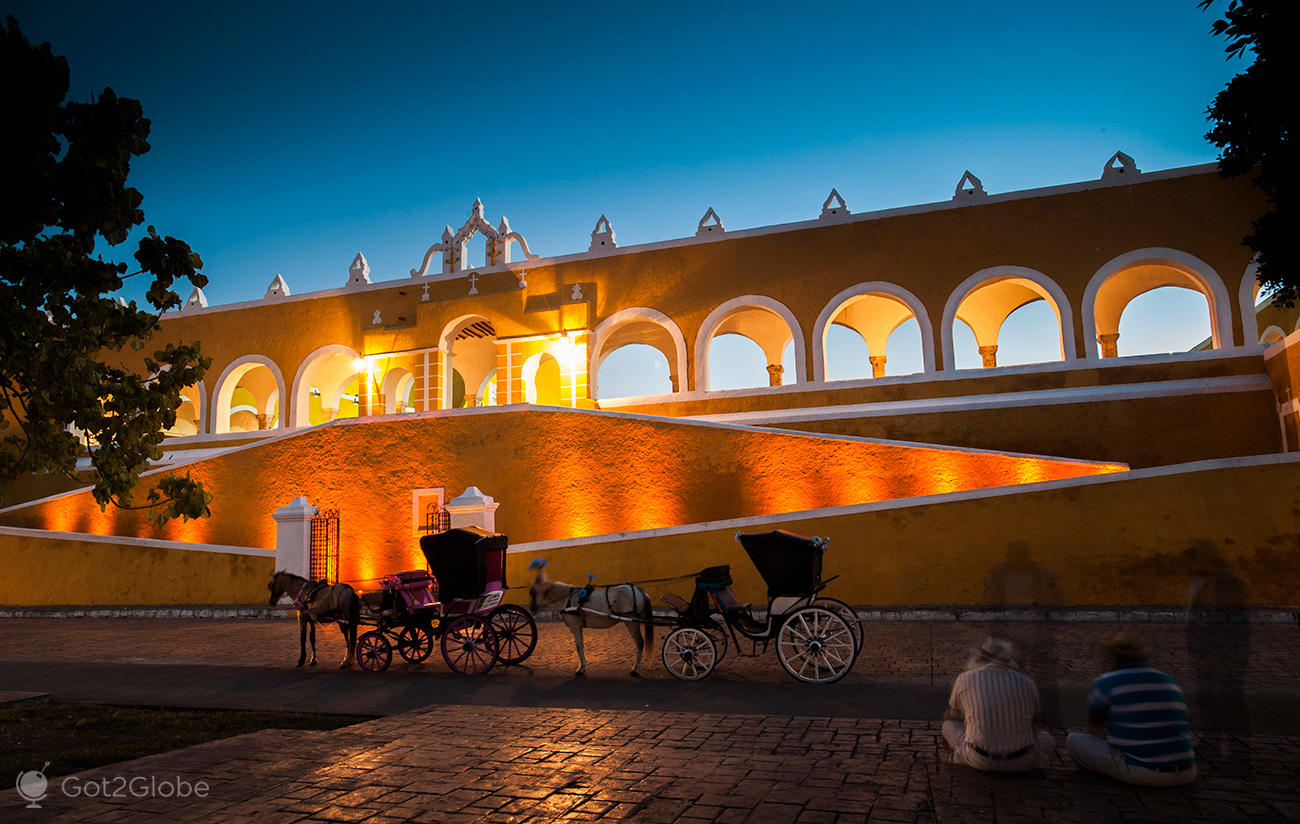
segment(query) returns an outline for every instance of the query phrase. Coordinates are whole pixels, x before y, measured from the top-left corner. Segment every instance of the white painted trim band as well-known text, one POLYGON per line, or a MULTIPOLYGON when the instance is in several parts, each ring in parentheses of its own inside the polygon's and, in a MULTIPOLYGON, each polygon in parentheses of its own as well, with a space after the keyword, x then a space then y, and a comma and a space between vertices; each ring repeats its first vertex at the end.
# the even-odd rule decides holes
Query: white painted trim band
POLYGON ((0 535, 55 540, 75 541, 110 544, 134 548, 154 548, 264 557, 275 557, 276 551, 259 548, 191 543, 123 536, 113 536, 0 526, 0 535))

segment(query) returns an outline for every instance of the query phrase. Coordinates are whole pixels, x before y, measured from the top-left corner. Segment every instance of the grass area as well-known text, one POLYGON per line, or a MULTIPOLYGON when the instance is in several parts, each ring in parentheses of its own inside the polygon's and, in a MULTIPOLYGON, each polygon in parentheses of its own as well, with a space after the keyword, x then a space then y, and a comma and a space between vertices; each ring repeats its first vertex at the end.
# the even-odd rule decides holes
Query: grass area
POLYGON ((372 719, 372 717, 313 713, 221 710, 188 710, 50 701, 0 709, 0 776, 15 775, 24 770, 39 769, 46 760, 50 761, 47 777, 67 775, 118 762, 264 729, 330 730, 372 719))

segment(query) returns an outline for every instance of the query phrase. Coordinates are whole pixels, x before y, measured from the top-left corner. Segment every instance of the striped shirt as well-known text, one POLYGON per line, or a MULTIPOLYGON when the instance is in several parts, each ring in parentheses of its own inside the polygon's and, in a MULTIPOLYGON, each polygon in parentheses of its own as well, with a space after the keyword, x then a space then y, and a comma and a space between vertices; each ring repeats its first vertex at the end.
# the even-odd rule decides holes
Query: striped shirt
POLYGON ((1195 755, 1189 732, 1188 712, 1183 692, 1171 677, 1153 668, 1139 665, 1121 668, 1104 674, 1094 682, 1089 711, 1092 717, 1108 715, 1107 740, 1123 752, 1128 763, 1144 767, 1179 766, 1195 763, 1195 755))
POLYGON ((1020 671, 996 664, 991 664, 963 672, 955 680, 949 704, 964 717, 966 741, 996 755, 1006 755, 1034 745, 1033 721, 1039 710, 1039 693, 1032 679, 1020 671))

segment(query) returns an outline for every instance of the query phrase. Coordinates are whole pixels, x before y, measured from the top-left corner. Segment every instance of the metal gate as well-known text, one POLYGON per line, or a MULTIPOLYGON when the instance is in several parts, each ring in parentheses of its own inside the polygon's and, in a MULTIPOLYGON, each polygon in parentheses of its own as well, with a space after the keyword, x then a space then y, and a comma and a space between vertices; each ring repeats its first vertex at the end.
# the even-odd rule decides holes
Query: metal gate
POLYGON ((311 538, 309 560, 310 569, 309 573, 312 580, 324 580, 332 584, 338 581, 340 519, 338 509, 321 509, 311 520, 311 538))
POLYGON ((446 509, 431 502, 425 508, 425 524, 419 531, 429 534, 445 532, 450 529, 450 514, 446 509))

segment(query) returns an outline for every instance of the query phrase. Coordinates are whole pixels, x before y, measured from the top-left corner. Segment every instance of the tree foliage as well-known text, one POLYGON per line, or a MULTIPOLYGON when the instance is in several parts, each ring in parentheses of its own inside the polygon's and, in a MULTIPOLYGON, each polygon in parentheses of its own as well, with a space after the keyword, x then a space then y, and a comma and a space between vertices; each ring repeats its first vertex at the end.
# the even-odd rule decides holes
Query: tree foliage
MULTIPOLYGON (((1222 18, 1212 24, 1213 35, 1226 38, 1228 59, 1241 59, 1249 52, 1255 59, 1218 93, 1207 113, 1214 126, 1205 137, 1221 149, 1221 173, 1226 176, 1253 175, 1253 183, 1266 194, 1271 210, 1256 220, 1243 242, 1257 254, 1259 280, 1265 290, 1274 291, 1274 300, 1289 307, 1300 295, 1300 212, 1295 201, 1300 194, 1297 157, 1290 142, 1300 118, 1300 100, 1296 93, 1295 79, 1300 73, 1296 42, 1300 32, 1300 3, 1295 0, 1230 0, 1222 18)), ((1216 0, 1201 0, 1201 10, 1213 6, 1216 0)))
MULTIPOLYGON (((6 113, 0 167, 0 401, 0 489, 31 472, 55 472, 75 477, 78 456, 89 448, 94 498, 102 505, 130 506, 132 490, 150 460, 160 458, 164 430, 174 426, 182 389, 200 380, 211 361, 201 356, 198 344, 168 344, 144 359, 144 375, 126 365, 158 328, 160 313, 182 303, 172 287, 179 279, 205 286, 201 259, 183 240, 159 236, 151 226, 133 254, 139 271, 95 254, 97 242, 119 247, 144 219, 141 192, 126 185, 131 159, 147 152, 150 123, 137 100, 119 98, 109 87, 86 102, 68 101, 69 69, 65 58, 53 55, 49 45, 32 46, 11 16, 0 32, 0 110, 6 113), (113 299, 127 277, 150 277, 146 307, 113 299)), ((210 496, 190 478, 168 477, 149 493, 147 504, 159 519, 205 516, 210 496)))

